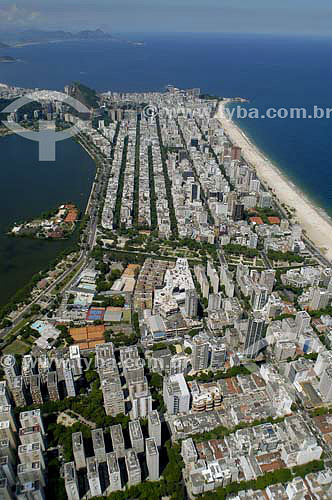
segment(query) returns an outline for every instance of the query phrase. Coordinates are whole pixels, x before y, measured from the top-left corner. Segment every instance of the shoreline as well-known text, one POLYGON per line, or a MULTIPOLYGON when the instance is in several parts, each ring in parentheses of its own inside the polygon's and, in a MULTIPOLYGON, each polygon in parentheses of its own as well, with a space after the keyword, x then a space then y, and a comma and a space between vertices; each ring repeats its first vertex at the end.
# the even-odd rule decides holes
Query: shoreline
POLYGON ((280 169, 269 160, 247 136, 243 130, 234 122, 225 116, 224 110, 229 101, 222 101, 218 103, 218 109, 215 116, 221 124, 226 134, 234 145, 241 147, 242 151, 242 156, 247 163, 254 168, 258 176, 265 184, 271 188, 274 195, 280 203, 295 209, 294 216, 305 232, 305 236, 314 243, 326 258, 332 259, 332 220, 324 210, 313 203, 301 189, 296 186, 280 169))

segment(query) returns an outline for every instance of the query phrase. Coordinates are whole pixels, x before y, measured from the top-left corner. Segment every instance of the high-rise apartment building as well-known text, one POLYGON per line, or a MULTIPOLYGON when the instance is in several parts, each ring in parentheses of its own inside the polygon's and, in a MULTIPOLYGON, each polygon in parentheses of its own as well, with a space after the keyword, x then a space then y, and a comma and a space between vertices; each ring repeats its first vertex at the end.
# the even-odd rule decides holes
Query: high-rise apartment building
POLYGON ((192 353, 191 357, 192 361, 192 369, 195 371, 205 370, 208 366, 209 362, 209 346, 208 341, 198 336, 193 338, 192 347, 192 353))
POLYGON ((84 445, 83 437, 82 432, 77 432, 72 434, 72 445, 75 464, 77 471, 86 467, 86 459, 84 445))
POLYGON ((93 447, 95 457, 98 463, 106 462, 106 450, 105 446, 103 430, 101 429, 96 429, 91 431, 93 447))
POLYGON ((64 473, 65 487, 68 499, 69 500, 80 500, 77 475, 74 462, 69 462, 64 464, 64 473))
POLYGON ((183 374, 179 374, 168 377, 164 377, 163 394, 165 404, 167 408, 168 413, 172 414, 185 413, 189 411, 190 401, 190 394, 183 374))
POLYGON ((112 492, 120 490, 122 486, 121 481, 121 475, 118 460, 115 452, 111 452, 113 453, 107 453, 107 464, 110 486, 110 491, 112 492))
POLYGON ((86 459, 87 469, 87 474, 90 492, 90 497, 98 496, 102 495, 101 482, 100 483, 99 469, 99 465, 95 457, 89 457, 86 459))
POLYGON ((147 465, 149 473, 149 479, 152 481, 159 481, 159 454, 158 450, 157 445, 154 438, 148 438, 145 440, 146 448, 146 457, 147 465))
POLYGON ((148 416, 148 430, 149 436, 150 438, 154 438, 157 445, 159 448, 161 445, 161 424, 159 414, 157 410, 153 410, 148 416))
POLYGON ((139 420, 134 420, 129 422, 129 433, 132 446, 132 448, 137 452, 135 453, 140 453, 144 452, 144 440, 141 427, 139 420))
POLYGON ((141 469, 137 454, 134 449, 127 449, 125 452, 125 462, 127 471, 128 479, 128 483, 129 487, 141 483, 141 469))
POLYGON ((121 424, 117 424, 110 427, 110 431, 112 442, 113 450, 116 454, 116 456, 118 459, 125 456, 125 446, 123 434, 121 424))
POLYGON ((245 355, 249 358, 255 358, 265 345, 263 341, 263 337, 265 326, 265 322, 264 318, 262 314, 258 312, 254 312, 249 319, 247 332, 245 342, 245 355))

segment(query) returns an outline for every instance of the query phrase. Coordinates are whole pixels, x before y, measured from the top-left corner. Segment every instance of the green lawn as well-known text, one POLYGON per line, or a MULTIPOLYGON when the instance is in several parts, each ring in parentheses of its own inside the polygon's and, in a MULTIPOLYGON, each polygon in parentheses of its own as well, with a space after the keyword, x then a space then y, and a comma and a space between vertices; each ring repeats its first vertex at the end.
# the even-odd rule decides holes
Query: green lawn
POLYGON ((4 354, 21 355, 25 354, 29 349, 30 351, 31 346, 29 346, 20 340, 15 340, 10 344, 3 350, 4 354))

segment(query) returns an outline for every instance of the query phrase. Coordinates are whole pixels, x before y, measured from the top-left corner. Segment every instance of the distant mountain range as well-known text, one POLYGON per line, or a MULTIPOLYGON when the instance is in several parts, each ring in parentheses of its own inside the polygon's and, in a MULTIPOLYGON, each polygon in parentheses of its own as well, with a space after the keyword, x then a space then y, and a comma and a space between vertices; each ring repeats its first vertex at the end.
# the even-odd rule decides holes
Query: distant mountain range
POLYGON ((104 40, 125 41, 128 43, 136 45, 143 45, 143 42, 133 42, 122 39, 111 34, 107 33, 100 29, 94 30, 83 30, 76 33, 60 30, 53 31, 29 30, 22 31, 14 34, 6 33, 0 34, 0 39, 4 40, 4 42, 0 42, 0 49, 2 48, 15 47, 28 44, 39 43, 44 43, 58 41, 83 40, 104 40))
POLYGON ((0 63, 11 63, 18 62, 19 60, 15 58, 8 56, 0 56, 0 63))

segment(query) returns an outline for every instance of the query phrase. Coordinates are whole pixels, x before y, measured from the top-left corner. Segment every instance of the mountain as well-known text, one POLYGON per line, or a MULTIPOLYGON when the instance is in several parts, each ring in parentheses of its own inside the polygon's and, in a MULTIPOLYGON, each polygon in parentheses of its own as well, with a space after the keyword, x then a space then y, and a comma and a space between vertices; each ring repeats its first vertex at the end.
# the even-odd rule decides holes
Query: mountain
POLYGON ((135 41, 123 39, 122 37, 113 35, 100 29, 92 30, 83 30, 76 33, 62 30, 56 30, 50 31, 33 29, 17 31, 15 32, 4 31, 0 28, 0 39, 5 41, 0 43, 0 48, 19 47, 24 45, 62 41, 93 40, 110 40, 110 41, 126 43, 137 46, 145 45, 145 43, 140 41, 135 41))
POLYGON ((15 44, 29 43, 46 42, 68 40, 82 40, 89 39, 87 40, 100 39, 113 39, 114 37, 110 34, 105 32, 100 29, 92 30, 86 30, 75 33, 63 30, 49 31, 37 30, 32 29, 28 30, 25 30, 15 34, 7 35, 6 40, 8 40, 11 45, 15 44))
POLYGON ((88 87, 79 82, 74 82, 68 86, 68 94, 81 102, 88 108, 98 108, 99 104, 99 100, 97 94, 95 90, 88 87))

